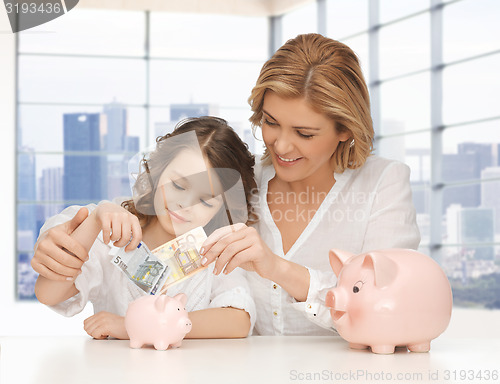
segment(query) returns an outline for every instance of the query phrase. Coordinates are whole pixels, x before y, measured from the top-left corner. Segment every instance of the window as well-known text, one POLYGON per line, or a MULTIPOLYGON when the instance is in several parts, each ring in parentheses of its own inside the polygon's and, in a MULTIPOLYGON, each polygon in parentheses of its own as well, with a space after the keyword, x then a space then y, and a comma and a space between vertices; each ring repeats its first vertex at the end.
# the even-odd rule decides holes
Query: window
POLYGON ((288 40, 295 37, 300 34, 317 32, 318 23, 317 18, 317 6, 315 2, 310 2, 310 3, 289 12, 283 15, 282 26, 282 43, 284 43, 288 40))
POLYGON ((368 31, 368 4, 369 0, 329 0, 327 4, 327 32, 329 36, 337 40, 364 32, 368 31))
POLYGON ((380 26, 379 36, 380 58, 380 78, 384 79, 405 74, 416 71, 429 68, 430 62, 430 14, 428 12, 387 25, 380 26))
MULTIPOLYGON (((258 154, 262 148, 249 131, 247 96, 268 53, 269 23, 268 18, 221 15, 204 15, 92 10, 82 8, 39 28, 53 33, 20 33, 18 54, 17 229, 18 299, 32 299, 35 276, 29 265, 34 241, 45 219, 70 204, 80 204, 128 192, 126 172, 120 165, 140 148, 149 146, 158 134, 170 130, 183 115, 216 114, 227 119, 258 154), (78 169, 95 170, 93 180, 75 176, 78 169), (80 139, 78 133, 94 137, 93 141, 80 139)), ((500 14, 500 3, 495 0, 416 0, 409 2, 354 0, 327 0, 326 34, 351 46, 359 56, 371 93, 378 155, 405 161, 412 169, 411 181, 422 239, 420 250, 439 261, 453 284, 456 305, 500 308, 500 301, 489 292, 498 292, 500 284, 500 116, 500 84, 496 70, 500 65, 500 43, 497 19, 500 14)), ((281 41, 318 29, 318 4, 311 2, 281 16, 281 41)))
POLYGON ((17 200, 17 299, 33 300, 36 275, 30 265, 34 243, 45 220, 73 203, 81 205, 130 194, 126 161, 140 150, 153 144, 156 137, 171 131, 178 121, 187 116, 217 115, 226 119, 256 153, 261 153, 261 147, 253 138, 248 120, 250 113, 247 99, 263 62, 267 59, 268 24, 266 17, 256 17, 155 13, 132 11, 93 10, 84 8, 24 33, 19 33, 18 55, 17 200))
POLYGON ((376 150, 379 155, 403 161, 410 166, 413 197, 422 238, 420 251, 430 255, 440 262, 451 281, 456 305, 500 308, 500 302, 495 294, 500 288, 500 203, 498 191, 500 187, 500 85, 496 71, 500 64, 500 43, 497 19, 500 14, 500 3, 493 0, 468 0, 446 1, 415 0, 410 2, 398 2, 383 0, 374 2, 330 0, 327 2, 329 18, 327 28, 329 36, 340 40, 351 46, 360 55, 363 71, 369 81, 376 135, 376 150))

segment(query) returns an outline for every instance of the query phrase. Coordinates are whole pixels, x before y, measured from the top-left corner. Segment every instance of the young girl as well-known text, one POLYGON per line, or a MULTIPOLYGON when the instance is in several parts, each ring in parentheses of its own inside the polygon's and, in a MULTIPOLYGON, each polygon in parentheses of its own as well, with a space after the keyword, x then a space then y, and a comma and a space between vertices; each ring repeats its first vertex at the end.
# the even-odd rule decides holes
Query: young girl
MULTIPOLYGON (((88 335, 99 339, 109 337, 124 339, 128 338, 124 325, 124 316, 130 302, 146 293, 131 282, 123 272, 112 265, 109 242, 128 251, 135 249, 141 240, 151 250, 196 227, 203 226, 208 233, 224 224, 229 202, 216 192, 230 187, 218 171, 231 168, 239 173, 243 186, 243 217, 249 217, 251 192, 255 185, 253 174, 254 159, 243 142, 224 120, 210 117, 185 120, 170 134, 158 138, 156 147, 147 161, 143 160, 144 171, 140 173, 134 186, 134 198, 123 202, 121 206, 108 202, 91 204, 84 208, 73 206, 67 208, 60 214, 48 220, 42 228, 31 265, 39 274, 34 291, 38 300, 64 315, 72 316, 81 311, 89 300, 93 304, 95 314, 83 322, 88 335), (70 237, 58 228, 48 229, 64 222, 74 229, 70 237), (80 243, 80 248, 70 254, 63 249, 73 249, 72 243, 80 243), (194 135, 195 139, 187 142, 181 138, 194 135)), ((188 297, 186 308, 189 312, 193 327, 187 338, 206 338, 244 337, 249 334, 255 321, 255 307, 243 275, 214 277, 212 266, 167 289, 169 297, 183 291, 188 297)), ((238 220, 238 213, 233 211, 232 221, 238 220)))

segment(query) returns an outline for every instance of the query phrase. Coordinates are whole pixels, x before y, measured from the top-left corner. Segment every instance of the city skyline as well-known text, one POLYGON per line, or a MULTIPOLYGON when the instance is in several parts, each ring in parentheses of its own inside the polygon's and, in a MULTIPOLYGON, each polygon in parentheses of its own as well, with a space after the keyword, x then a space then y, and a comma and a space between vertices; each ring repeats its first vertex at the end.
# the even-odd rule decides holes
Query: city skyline
MULTIPOLYGON (((18 205, 18 294, 20 298, 31 299, 36 275, 29 265, 32 247, 42 225, 48 217, 57 213, 72 203, 81 204, 130 195, 130 190, 127 166, 128 158, 140 150, 142 137, 129 135, 128 107, 115 99, 97 112, 63 112, 63 137, 62 166, 43 166, 34 149, 25 146, 19 141, 20 152, 18 165, 19 199, 31 203, 18 205)), ((447 275, 466 283, 471 279, 500 272, 498 264, 498 246, 490 245, 500 240, 500 200, 495 192, 498 182, 483 182, 475 185, 464 185, 459 188, 445 188, 443 195, 443 210, 444 244, 476 243, 481 242, 490 244, 486 246, 467 246, 460 248, 446 248, 441 264, 447 275)), ((443 180, 453 182, 499 178, 500 174, 499 143, 489 143, 462 142, 457 145, 456 153, 443 153, 443 180)), ((404 161, 412 156, 419 160, 412 163, 412 183, 414 202, 422 235, 422 246, 428 243, 428 214, 429 210, 426 191, 420 187, 429 184, 429 173, 424 169, 430 160, 430 150, 425 148, 407 150, 404 145, 387 147, 385 151, 391 157, 404 161)), ((169 120, 154 122, 154 137, 170 132, 178 121, 189 116, 219 115, 218 105, 204 103, 171 104, 169 120)), ((246 142, 250 141, 249 148, 255 153, 255 139, 250 129, 237 124, 231 124, 246 142)), ((386 131, 401 129, 399 122, 389 122, 386 131)))

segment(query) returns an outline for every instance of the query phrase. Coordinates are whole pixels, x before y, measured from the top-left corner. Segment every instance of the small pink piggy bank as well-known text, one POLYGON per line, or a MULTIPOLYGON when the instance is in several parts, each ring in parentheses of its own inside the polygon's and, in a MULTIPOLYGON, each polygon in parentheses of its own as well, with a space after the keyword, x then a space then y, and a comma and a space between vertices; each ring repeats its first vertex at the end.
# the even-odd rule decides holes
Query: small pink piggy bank
POLYGON ((173 297, 164 295, 154 296, 144 296, 130 303, 125 318, 125 326, 130 338, 130 348, 140 348, 145 345, 153 345, 156 350, 166 350, 169 346, 176 347, 180 347, 183 339, 188 332, 190 332, 192 325, 185 307, 187 297, 183 292, 173 297))
POLYGON ((337 287, 330 290, 326 297, 326 306, 331 308, 331 314, 335 327, 342 338, 349 342, 351 348, 360 349, 371 347, 372 352, 382 354, 393 354, 396 346, 405 346, 412 352, 428 352, 430 348, 430 341, 440 335, 448 327, 452 309, 452 294, 449 282, 444 272, 433 259, 416 251, 404 249, 388 249, 355 255, 343 251, 331 250, 329 256, 331 265, 338 278, 337 287))

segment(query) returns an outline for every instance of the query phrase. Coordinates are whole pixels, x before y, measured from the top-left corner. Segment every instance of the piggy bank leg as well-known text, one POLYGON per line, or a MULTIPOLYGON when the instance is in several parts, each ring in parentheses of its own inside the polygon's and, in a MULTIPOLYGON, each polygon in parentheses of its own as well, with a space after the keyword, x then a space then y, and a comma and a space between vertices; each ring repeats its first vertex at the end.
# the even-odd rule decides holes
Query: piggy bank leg
POLYGON ((408 345, 408 349, 412 352, 428 352, 430 349, 430 341, 426 341, 428 342, 423 342, 421 343, 408 345))
POLYGON ((163 351, 168 349, 169 345, 168 343, 161 341, 157 342, 156 341, 153 345, 156 350, 158 350, 163 351))
POLYGON ((353 343, 349 343, 349 347, 352 349, 361 350, 367 349, 368 347, 368 345, 359 344, 353 343))
POLYGON ((174 348, 178 348, 181 347, 182 343, 182 340, 181 340, 177 342, 172 344, 171 346, 174 348))
POLYGON ((380 354, 393 354, 395 350, 395 346, 393 345, 377 345, 375 346, 371 346, 371 349, 373 353, 380 354))
POLYGON ((139 349, 143 347, 144 343, 135 339, 130 339, 130 348, 137 349, 139 349))

